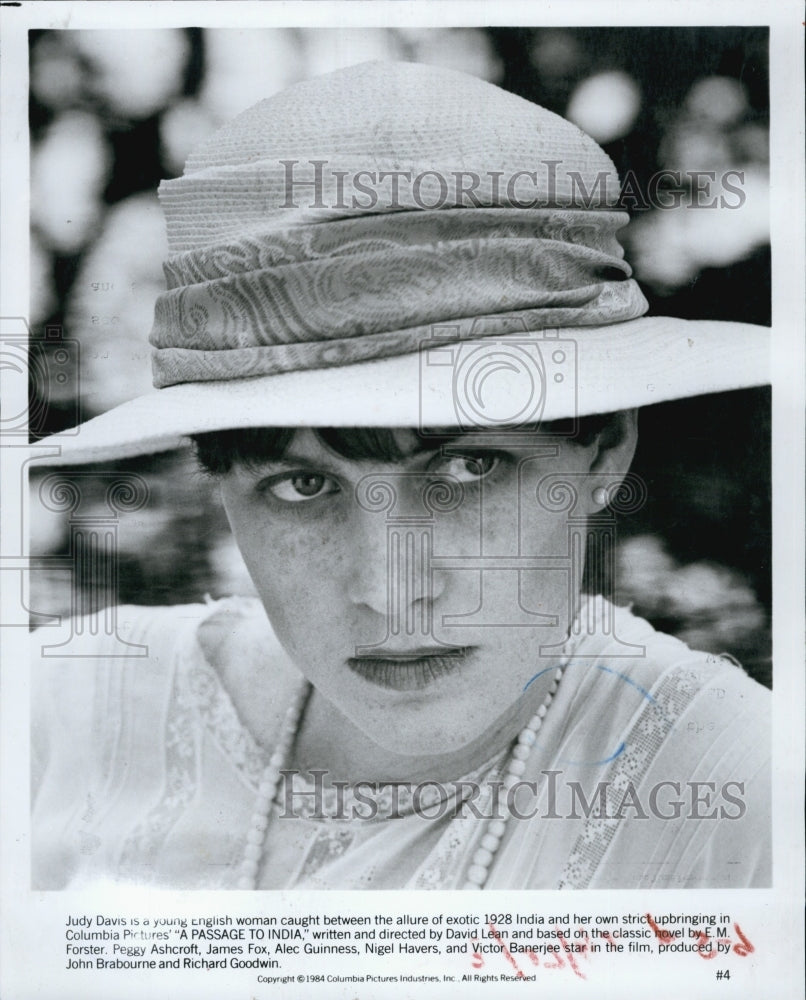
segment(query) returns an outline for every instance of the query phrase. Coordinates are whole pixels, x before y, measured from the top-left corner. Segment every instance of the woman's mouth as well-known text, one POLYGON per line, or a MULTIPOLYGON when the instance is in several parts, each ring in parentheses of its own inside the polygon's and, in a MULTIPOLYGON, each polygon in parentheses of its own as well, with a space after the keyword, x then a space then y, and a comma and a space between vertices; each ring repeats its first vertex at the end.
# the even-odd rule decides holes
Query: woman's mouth
POLYGON ((350 670, 362 678, 376 685, 398 691, 408 691, 420 689, 461 668, 475 647, 460 647, 440 646, 405 650, 379 649, 372 654, 349 658, 346 662, 350 670))

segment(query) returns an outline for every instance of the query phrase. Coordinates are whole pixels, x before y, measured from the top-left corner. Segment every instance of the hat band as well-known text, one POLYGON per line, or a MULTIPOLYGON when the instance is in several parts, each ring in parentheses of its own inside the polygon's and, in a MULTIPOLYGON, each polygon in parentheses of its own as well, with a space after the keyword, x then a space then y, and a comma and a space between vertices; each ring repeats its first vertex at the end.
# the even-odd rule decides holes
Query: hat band
POLYGON ((341 365, 413 352, 432 338, 438 325, 440 338, 462 340, 546 327, 599 326, 635 319, 648 308, 614 234, 626 221, 625 213, 604 211, 497 209, 488 208, 396 213, 347 219, 250 235, 234 243, 173 255, 164 266, 169 288, 157 301, 152 337, 155 386, 238 378, 341 365))

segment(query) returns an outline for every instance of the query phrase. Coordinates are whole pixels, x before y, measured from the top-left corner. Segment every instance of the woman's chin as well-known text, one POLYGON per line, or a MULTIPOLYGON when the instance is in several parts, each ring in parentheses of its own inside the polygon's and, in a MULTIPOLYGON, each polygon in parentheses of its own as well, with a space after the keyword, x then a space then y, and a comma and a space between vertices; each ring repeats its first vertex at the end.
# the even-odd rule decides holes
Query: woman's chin
MULTIPOLYGON (((501 734, 501 727, 497 725, 489 726, 489 720, 480 721, 479 727, 454 724, 430 725, 428 721, 414 716, 393 726, 382 724, 370 727, 365 724, 363 730, 368 739, 385 753, 401 758, 408 758, 413 762, 433 761, 436 777, 446 765, 449 771, 459 768, 452 776, 460 776, 489 761, 510 742, 509 737, 501 734)), ((517 731, 513 731, 512 738, 517 735, 517 731)))

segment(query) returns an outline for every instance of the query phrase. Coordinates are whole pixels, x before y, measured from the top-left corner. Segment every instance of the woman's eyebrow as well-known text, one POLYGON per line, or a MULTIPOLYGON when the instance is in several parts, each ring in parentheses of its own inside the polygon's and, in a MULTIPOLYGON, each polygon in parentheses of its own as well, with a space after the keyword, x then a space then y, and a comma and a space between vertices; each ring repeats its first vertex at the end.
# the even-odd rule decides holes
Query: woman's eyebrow
POLYGON ((359 458, 345 458, 337 453, 330 455, 330 448, 314 455, 302 454, 289 450, 280 455, 272 456, 256 456, 243 459, 243 465, 254 470, 271 467, 315 466, 335 471, 340 461, 345 462, 392 464, 403 462, 427 453, 439 451, 443 447, 458 443, 468 435, 460 432, 450 434, 429 436, 416 439, 409 448, 396 459, 369 455, 359 458))
POLYGON ((412 449, 403 456, 404 459, 428 452, 440 450, 444 446, 454 444, 466 436, 462 432, 458 433, 442 435, 436 434, 429 436, 418 436, 412 449))
POLYGON ((464 446, 468 451, 477 452, 485 450, 502 450, 512 446, 511 439, 502 442, 501 438, 484 430, 474 433, 469 431, 450 433, 443 435, 435 434, 420 440, 404 458, 408 458, 425 452, 438 451, 444 448, 449 448, 454 452, 464 446))
POLYGON ((256 456, 244 459, 243 464, 254 469, 270 466, 295 466, 326 465, 330 464, 328 455, 302 455, 289 451, 277 456, 256 456))
POLYGON ((402 462, 426 453, 438 451, 444 446, 456 443, 466 437, 464 433, 459 432, 443 435, 436 434, 424 437, 417 437, 406 450, 401 450, 398 458, 382 455, 367 455, 357 458, 343 456, 337 451, 328 447, 320 455, 302 455, 289 450, 276 458, 260 460, 261 464, 328 464, 333 465, 333 459, 363 464, 368 463, 391 464, 402 462))

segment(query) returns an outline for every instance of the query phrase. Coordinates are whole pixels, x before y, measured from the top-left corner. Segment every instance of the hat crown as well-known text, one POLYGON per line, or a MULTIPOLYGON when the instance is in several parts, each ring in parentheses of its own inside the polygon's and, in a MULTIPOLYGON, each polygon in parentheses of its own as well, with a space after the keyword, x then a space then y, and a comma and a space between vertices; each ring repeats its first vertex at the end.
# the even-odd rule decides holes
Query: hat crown
POLYGON ((421 64, 373 62, 344 69, 292 86, 243 112, 189 156, 183 176, 163 183, 159 191, 166 218, 169 248, 173 253, 213 246, 257 229, 265 232, 298 224, 393 211, 459 207, 612 207, 619 195, 619 178, 611 160, 588 135, 555 114, 487 82, 458 72, 421 64))
POLYGON ((335 71, 294 85, 242 112, 205 142, 186 160, 185 176, 215 168, 244 166, 288 156, 303 159, 325 156, 356 157, 355 169, 396 161, 402 165, 416 163, 439 168, 441 162, 474 171, 527 169, 535 170, 541 160, 560 161, 561 170, 580 170, 586 180, 602 171, 616 173, 611 160, 589 136, 554 113, 476 77, 435 66, 402 62, 370 62, 335 71))
POLYGON ((165 266, 169 290, 157 301, 152 339, 156 385, 340 366, 363 360, 416 352, 436 325, 450 324, 454 340, 476 337, 478 320, 485 319, 485 336, 511 331, 620 322, 641 315, 647 308, 615 235, 628 216, 610 208, 619 180, 610 160, 589 137, 554 114, 483 81, 457 72, 411 63, 367 63, 299 84, 245 111, 191 156, 184 176, 160 186, 171 252, 165 266))

